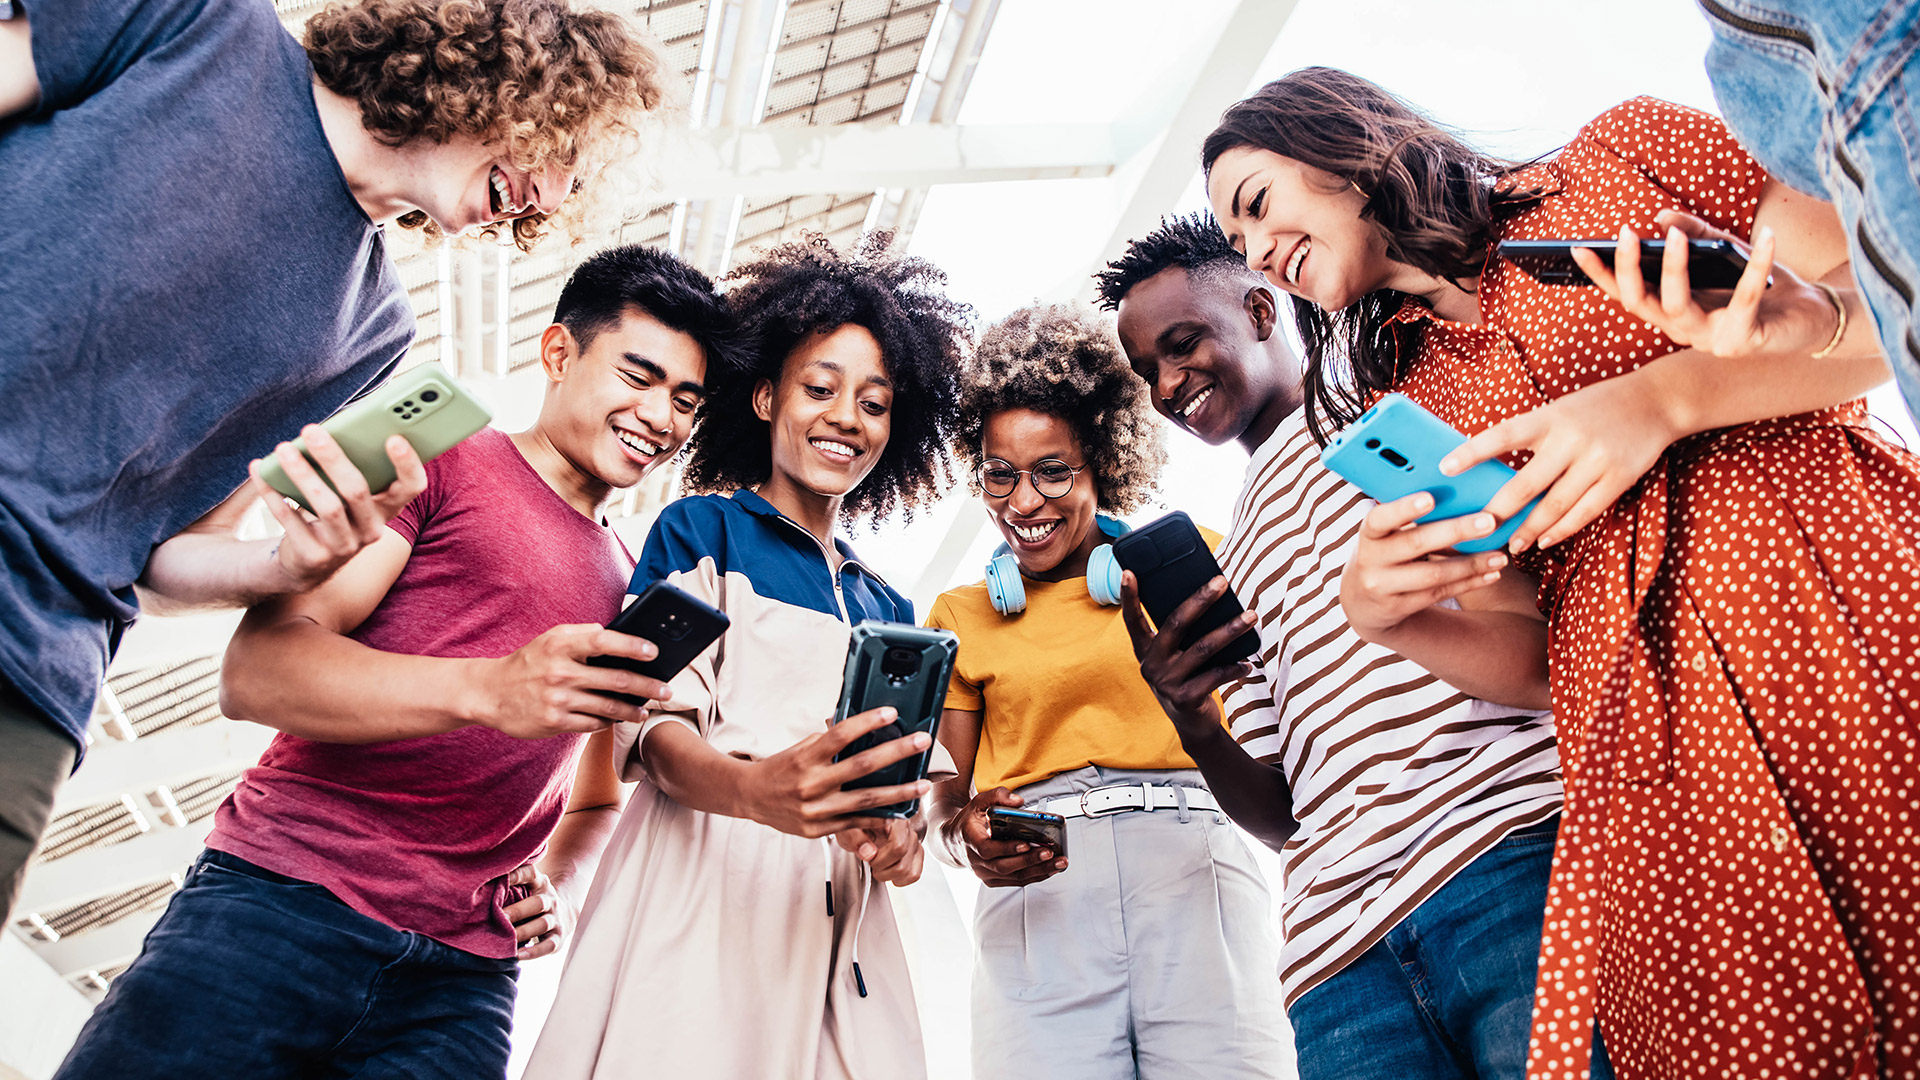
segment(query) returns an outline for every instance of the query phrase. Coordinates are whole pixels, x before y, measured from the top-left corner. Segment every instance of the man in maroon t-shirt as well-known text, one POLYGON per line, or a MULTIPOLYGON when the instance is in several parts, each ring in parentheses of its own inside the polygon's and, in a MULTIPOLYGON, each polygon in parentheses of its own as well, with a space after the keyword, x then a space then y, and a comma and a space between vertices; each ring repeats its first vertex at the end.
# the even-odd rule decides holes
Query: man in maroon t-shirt
POLYGON ((664 683, 584 662, 603 653, 649 660, 655 646, 602 627, 618 612, 634 562, 600 515, 608 500, 674 454, 688 438, 709 370, 732 362, 732 318, 708 279, 667 253, 635 246, 602 252, 573 272, 539 352, 549 383, 534 427, 511 436, 488 428, 427 465, 427 487, 366 550, 315 591, 253 608, 230 644, 223 671, 223 711, 282 731, 220 809, 207 847, 135 960, 90 1020, 58 1076, 505 1076, 517 962, 554 951, 618 814, 619 786, 609 746, 612 724, 643 720, 645 709, 606 695, 666 699, 664 683))

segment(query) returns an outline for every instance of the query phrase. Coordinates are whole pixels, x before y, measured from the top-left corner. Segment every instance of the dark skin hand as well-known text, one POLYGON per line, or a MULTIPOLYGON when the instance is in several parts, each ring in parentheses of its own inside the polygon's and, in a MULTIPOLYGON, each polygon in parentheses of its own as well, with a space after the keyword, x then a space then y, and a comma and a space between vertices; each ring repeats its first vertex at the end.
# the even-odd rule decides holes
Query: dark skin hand
POLYGON ((975 795, 942 823, 940 829, 941 839, 956 856, 964 849, 967 866, 988 887, 1024 886, 1042 881, 1067 868, 1068 860, 1045 847, 1035 848, 1027 842, 994 840, 990 836, 988 812, 994 806, 1020 807, 1024 800, 1003 786, 975 795))
POLYGON ((1177 608, 1158 631, 1151 629, 1139 601, 1137 578, 1128 571, 1122 577, 1122 613, 1145 681, 1174 725, 1184 750, 1195 762, 1224 812, 1244 829, 1278 852, 1298 828, 1291 811, 1291 794, 1281 770, 1252 758, 1227 730, 1215 692, 1226 683, 1250 673, 1246 662, 1214 663, 1215 656, 1256 623, 1252 612, 1246 612, 1182 649, 1178 645, 1186 630, 1228 588, 1224 578, 1217 576, 1177 608))

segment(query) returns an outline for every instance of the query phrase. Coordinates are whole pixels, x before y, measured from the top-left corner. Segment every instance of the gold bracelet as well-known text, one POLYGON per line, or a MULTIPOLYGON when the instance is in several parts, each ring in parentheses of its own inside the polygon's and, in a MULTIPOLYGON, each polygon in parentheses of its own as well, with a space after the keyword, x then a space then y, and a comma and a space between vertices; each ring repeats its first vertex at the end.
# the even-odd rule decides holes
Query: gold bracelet
POLYGON ((1815 286, 1821 290, 1832 304, 1837 315, 1837 325, 1829 342, 1821 349, 1811 354, 1811 359, 1818 360, 1824 359, 1832 354, 1841 343, 1848 325, 1848 317, 1845 304, 1835 288, 1823 282, 1814 282, 1815 286))

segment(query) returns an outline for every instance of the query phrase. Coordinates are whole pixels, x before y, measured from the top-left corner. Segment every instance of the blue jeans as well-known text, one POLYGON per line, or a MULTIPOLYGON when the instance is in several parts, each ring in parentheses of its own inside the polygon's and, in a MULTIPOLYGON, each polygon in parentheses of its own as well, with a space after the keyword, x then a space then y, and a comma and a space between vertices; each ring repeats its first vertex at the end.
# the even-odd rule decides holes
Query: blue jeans
POLYGON ((56 1080, 204 1077, 315 1078, 483 1080, 505 1076, 518 967, 516 961, 484 958, 379 922, 352 910, 322 887, 271 873, 232 855, 208 850, 200 856, 130 968, 115 980, 56 1075, 56 1080))
POLYGON ((1920 0, 1698 0, 1714 35, 1706 65, 1721 111, 1731 130, 1769 172, 1792 187, 1834 201, 1846 228, 1854 275, 1875 318, 1879 335, 1910 411, 1920 418, 1920 339, 1915 336, 1915 310, 1920 291, 1920 118, 1912 97, 1920 92, 1920 73, 1908 63, 1920 41, 1920 0))
MULTIPOLYGON (((1300 1080, 1523 1080, 1526 1072, 1536 974, 1550 867, 1558 819, 1510 834, 1459 872, 1357 959, 1300 997, 1290 1009, 1300 1080)), ((1613 1080, 1603 1051, 1596 1050, 1592 1080, 1613 1080)))

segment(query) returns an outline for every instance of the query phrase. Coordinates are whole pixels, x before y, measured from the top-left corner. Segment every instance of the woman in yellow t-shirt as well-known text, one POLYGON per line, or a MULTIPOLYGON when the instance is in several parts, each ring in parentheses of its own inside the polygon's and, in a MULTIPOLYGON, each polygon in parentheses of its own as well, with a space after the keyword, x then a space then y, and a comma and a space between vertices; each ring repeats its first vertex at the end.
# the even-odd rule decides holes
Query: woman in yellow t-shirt
POLYGON ((1128 513, 1142 506, 1166 459, 1161 425, 1109 327, 1082 308, 1040 307, 1018 311, 985 333, 964 375, 957 451, 1004 542, 986 581, 946 592, 935 602, 928 623, 954 631, 961 642, 940 734, 959 775, 936 786, 932 806, 936 854, 980 877, 972 1003, 975 1076, 1030 1075, 1122 1080, 1176 1077, 1238 1078, 1279 1076, 1286 1054, 1270 894, 1250 851, 1227 821, 1140 674, 1117 602, 1119 573, 1104 545, 1125 526, 1101 513, 1128 513), (1066 849, 990 839, 989 811, 1000 805, 1066 817, 1066 849))

